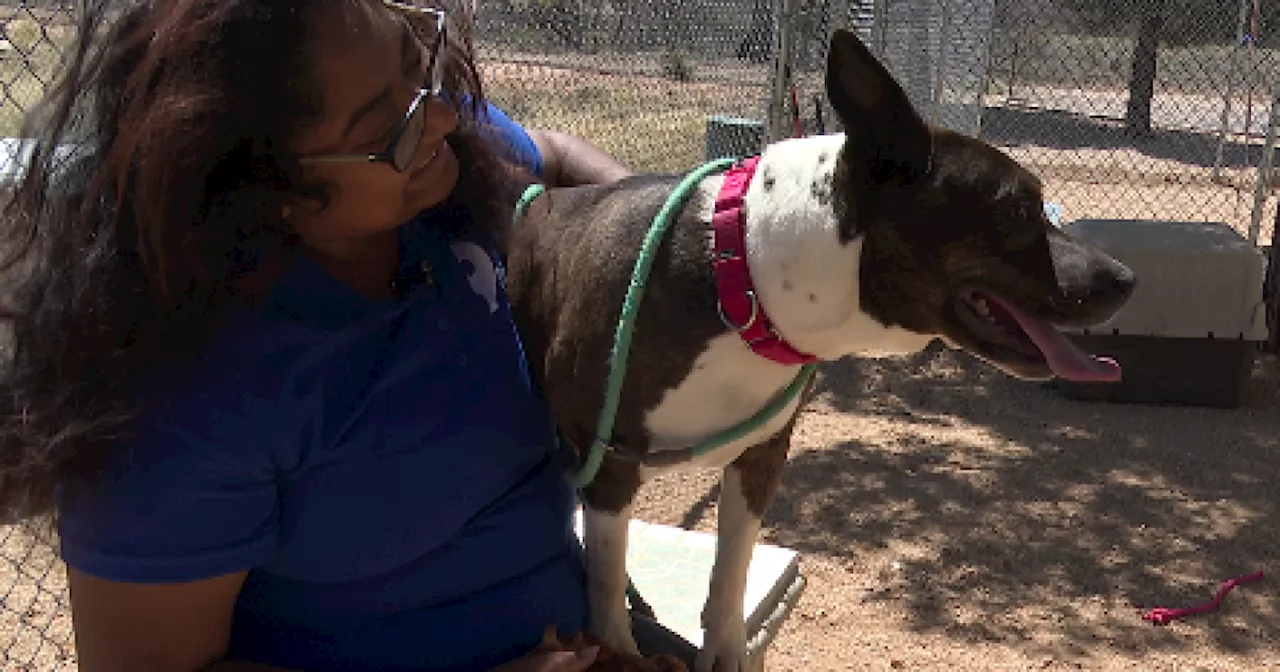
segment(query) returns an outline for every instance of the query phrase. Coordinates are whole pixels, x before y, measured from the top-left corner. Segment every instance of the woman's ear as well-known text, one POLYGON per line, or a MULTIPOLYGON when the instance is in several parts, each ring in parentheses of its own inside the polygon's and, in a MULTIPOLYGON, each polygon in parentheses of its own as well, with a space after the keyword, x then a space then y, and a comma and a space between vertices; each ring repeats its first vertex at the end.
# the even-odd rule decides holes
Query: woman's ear
POLYGON ((300 220, 306 220, 320 215, 327 209, 328 201, 324 187, 320 185, 309 185, 303 188, 293 189, 284 189, 279 192, 279 212, 283 221, 296 227, 300 220))

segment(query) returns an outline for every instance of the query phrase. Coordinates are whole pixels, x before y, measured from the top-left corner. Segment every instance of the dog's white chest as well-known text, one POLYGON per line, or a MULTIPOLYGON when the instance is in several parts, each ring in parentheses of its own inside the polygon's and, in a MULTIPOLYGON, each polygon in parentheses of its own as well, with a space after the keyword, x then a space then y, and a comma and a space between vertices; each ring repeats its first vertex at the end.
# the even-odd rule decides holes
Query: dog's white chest
MULTIPOLYGON (((646 427, 651 437, 651 451, 682 449, 718 435, 758 413, 800 373, 799 367, 782 365, 766 359, 751 351, 737 333, 729 333, 711 340, 686 378, 676 387, 668 390, 657 407, 646 416, 646 427)), ((781 430, 795 413, 800 402, 799 397, 758 430, 680 467, 724 468, 745 450, 781 430)))

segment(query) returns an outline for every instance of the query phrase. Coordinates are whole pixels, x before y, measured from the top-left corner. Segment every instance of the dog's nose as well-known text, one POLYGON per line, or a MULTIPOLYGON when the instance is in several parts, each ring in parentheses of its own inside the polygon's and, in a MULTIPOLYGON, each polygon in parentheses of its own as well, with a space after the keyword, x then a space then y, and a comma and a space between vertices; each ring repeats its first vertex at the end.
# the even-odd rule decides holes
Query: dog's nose
POLYGON ((1112 268, 1099 269, 1096 276, 1095 287, 1103 293, 1120 298, 1126 299, 1130 296, 1137 284, 1137 278, 1135 273, 1125 265, 1115 262, 1112 268))

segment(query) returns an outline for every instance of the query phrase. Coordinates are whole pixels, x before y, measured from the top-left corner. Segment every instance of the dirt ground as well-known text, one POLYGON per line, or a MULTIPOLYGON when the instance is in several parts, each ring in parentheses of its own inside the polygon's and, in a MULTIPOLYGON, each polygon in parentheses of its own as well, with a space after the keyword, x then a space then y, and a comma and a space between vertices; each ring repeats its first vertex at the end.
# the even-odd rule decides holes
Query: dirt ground
MULTIPOLYGON (((1017 381, 959 354, 939 349, 906 359, 845 363, 825 367, 820 398, 805 413, 778 498, 765 519, 764 541, 799 550, 807 588, 770 652, 770 670, 1280 670, 1280 588, 1271 576, 1232 590, 1219 611, 1158 627, 1141 620, 1144 608, 1201 604, 1227 579, 1254 571, 1280 572, 1280 447, 1280 360, 1259 360, 1245 406, 1232 410, 1075 402, 1042 385, 1017 381)), ((646 489, 638 517, 713 532, 716 518, 714 475, 672 475, 646 489)))

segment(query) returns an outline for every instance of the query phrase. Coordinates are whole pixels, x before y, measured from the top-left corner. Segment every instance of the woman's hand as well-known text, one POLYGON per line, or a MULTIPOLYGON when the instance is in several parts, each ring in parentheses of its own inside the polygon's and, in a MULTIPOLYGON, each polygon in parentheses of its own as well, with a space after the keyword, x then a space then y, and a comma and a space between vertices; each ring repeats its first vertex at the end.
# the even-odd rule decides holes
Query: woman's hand
POLYGON ((588 669, 595 661, 600 649, 596 646, 591 646, 575 651, 537 651, 522 658, 512 661, 492 670, 491 672, 581 672, 588 669))

